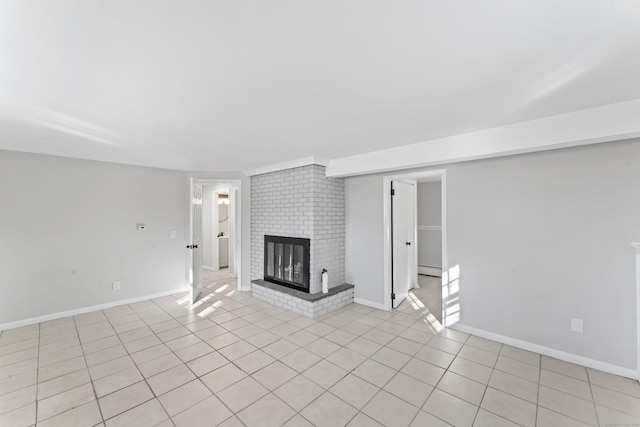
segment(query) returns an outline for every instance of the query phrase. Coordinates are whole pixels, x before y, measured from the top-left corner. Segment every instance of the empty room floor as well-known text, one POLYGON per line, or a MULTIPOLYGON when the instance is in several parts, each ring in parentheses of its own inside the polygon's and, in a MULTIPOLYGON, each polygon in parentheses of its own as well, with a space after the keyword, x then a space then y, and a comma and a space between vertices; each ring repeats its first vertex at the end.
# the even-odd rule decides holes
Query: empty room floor
POLYGON ((203 295, 195 306, 190 306, 184 293, 75 316, 2 332, 0 336, 0 426, 154 426, 345 426, 519 426, 640 425, 640 386, 637 382, 440 327, 426 317, 423 307, 387 312, 353 304, 313 321, 236 291, 236 282, 219 274, 206 272, 203 295))
POLYGON ((409 296, 398 306, 398 311, 405 313, 412 314, 418 313, 423 317, 423 321, 435 318, 434 325, 442 324, 442 279, 439 277, 423 275, 418 275, 418 286, 409 291, 409 296))

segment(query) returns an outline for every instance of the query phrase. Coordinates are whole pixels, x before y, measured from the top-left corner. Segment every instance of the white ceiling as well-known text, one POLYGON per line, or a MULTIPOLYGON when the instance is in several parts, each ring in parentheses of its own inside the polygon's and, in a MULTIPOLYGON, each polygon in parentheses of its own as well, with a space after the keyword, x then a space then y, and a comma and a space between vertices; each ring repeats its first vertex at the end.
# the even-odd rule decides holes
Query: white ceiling
POLYGON ((0 0, 0 148, 184 170, 246 170, 309 156, 333 159, 640 98, 640 2, 636 0, 489 0, 477 1, 443 0, 392 1, 274 0, 193 1, 139 0, 0 0))

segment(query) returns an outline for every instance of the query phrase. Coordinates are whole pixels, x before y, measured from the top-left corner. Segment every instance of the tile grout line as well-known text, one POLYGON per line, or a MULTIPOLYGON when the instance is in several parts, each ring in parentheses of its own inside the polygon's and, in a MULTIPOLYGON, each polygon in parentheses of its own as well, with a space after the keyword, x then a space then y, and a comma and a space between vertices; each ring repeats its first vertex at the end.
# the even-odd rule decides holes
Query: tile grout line
MULTIPOLYGON (((301 376, 307 379, 313 383, 321 387, 323 391, 322 394, 328 393, 353 408, 351 404, 341 399, 330 390, 332 388, 338 383, 344 379, 347 375, 352 374, 355 369, 363 363, 370 361, 377 363, 381 363, 383 366, 387 366, 385 363, 379 362, 372 358, 384 349, 388 349, 398 351, 388 345, 414 326, 420 321, 416 320, 409 326, 401 322, 399 323, 392 322, 391 319, 396 318, 400 321, 404 317, 396 317, 399 316, 410 316, 404 313, 395 313, 388 317, 377 316, 371 315, 378 312, 373 310, 369 310, 362 312, 359 310, 345 311, 338 313, 339 318, 332 316, 325 317, 321 319, 313 319, 313 320, 328 326, 334 329, 332 331, 313 339, 312 343, 324 339, 334 344, 338 344, 338 348, 325 356, 311 352, 320 359, 318 360, 310 366, 306 368, 301 372, 296 371, 296 375, 294 378, 301 376), (329 360, 328 357, 341 350, 355 351, 347 347, 346 346, 360 338, 374 343, 381 347, 377 349, 370 355, 366 356, 358 352, 354 352, 366 358, 365 360, 351 370, 345 370, 346 373, 326 389, 322 386, 311 379, 306 377, 304 373, 316 366, 321 362, 325 361, 333 366, 343 369, 345 369, 329 360), (336 331, 342 331, 351 333, 356 337, 352 339, 344 344, 338 343, 324 337, 336 331), (373 331, 381 331, 395 336, 384 344, 365 337, 365 336, 373 331), (390 330, 384 329, 381 326, 388 323, 390 327, 391 324, 398 325, 398 328, 403 327, 402 332, 390 332, 390 330), (343 328, 350 324, 356 324, 362 325, 362 329, 358 330, 358 328, 342 329, 343 328), (329 320, 333 320, 330 323, 324 322, 329 320), (357 311, 357 315, 352 313, 357 311), (361 322, 358 320, 364 320, 361 322)), ((167 345, 167 344, 173 341, 177 340, 183 337, 178 337, 166 342, 159 338, 159 333, 156 333, 140 314, 145 312, 147 310, 136 311, 131 305, 119 306, 122 307, 127 307, 138 319, 130 321, 133 322, 140 320, 145 325, 144 327, 149 328, 151 332, 150 336, 156 337, 162 345, 168 347, 169 353, 167 354, 172 354, 180 360, 182 365, 186 365, 190 372, 201 382, 200 376, 196 375, 190 366, 177 355, 177 351, 197 345, 203 342, 213 349, 212 353, 219 352, 217 349, 197 335, 200 330, 193 331, 188 326, 199 321, 197 319, 192 322, 186 324, 179 320, 177 320, 184 316, 178 316, 178 310, 168 311, 169 307, 168 305, 166 309, 164 305, 160 305, 157 301, 149 300, 165 314, 169 316, 171 320, 175 320, 180 324, 174 328, 182 327, 185 328, 189 331, 186 336, 195 336, 200 342, 175 350, 167 345)), ((380 387, 373 384, 377 389, 377 390, 369 400, 362 405, 362 409, 354 408, 356 411, 355 415, 349 419, 349 423, 360 414, 368 417, 368 415, 362 411, 372 400, 379 396, 381 391, 392 381, 411 360, 419 360, 442 369, 442 367, 431 362, 417 357, 415 356, 423 349, 428 347, 437 350, 439 349, 428 345, 431 340, 435 337, 439 337, 443 339, 451 340, 452 339, 439 334, 428 333, 432 336, 424 343, 405 338, 410 341, 419 345, 419 350, 411 354, 407 354, 401 351, 400 353, 410 356, 405 363, 398 369, 392 366, 389 366, 394 372, 388 381, 380 387)), ((306 327, 301 327, 296 324, 296 321, 300 316, 290 317, 281 312, 272 311, 276 314, 268 316, 275 318, 282 316, 287 319, 281 322, 281 324, 289 325, 296 328, 296 331, 277 336, 277 340, 266 345, 260 346, 254 345, 255 349, 241 357, 244 357, 257 352, 270 345, 277 342, 287 342, 295 345, 297 349, 304 349, 306 346, 299 346, 294 342, 288 340, 288 337, 306 329, 306 327)), ((459 358, 476 363, 474 359, 470 359, 460 356, 460 353, 465 346, 469 346, 475 348, 485 351, 483 347, 477 347, 469 343, 470 339, 473 335, 467 334, 464 341, 452 340, 461 344, 461 346, 456 353, 453 353, 453 357, 444 369, 444 372, 430 392, 423 403, 418 409, 418 411, 412 419, 412 423, 421 411, 424 406, 429 400, 433 394, 434 391, 442 381, 445 375, 449 372, 454 372, 449 370, 454 361, 459 358)), ((479 404, 474 406, 477 408, 474 416, 474 422, 477 420, 480 412, 482 402, 490 386, 489 383, 491 379, 496 371, 510 375, 512 375, 519 379, 531 381, 518 375, 511 374, 507 372, 497 368, 497 362, 500 356, 529 365, 530 364, 510 355, 501 354, 506 346, 501 346, 497 354, 496 362, 494 362, 491 368, 491 373, 489 377, 489 382, 485 385, 483 394, 479 404)), ((244 320, 250 324, 256 326, 256 324, 243 318, 256 313, 264 313, 270 309, 256 310, 253 313, 249 312, 239 315, 233 312, 241 310, 245 308, 250 308, 252 304, 246 304, 243 299, 231 299, 231 301, 241 306, 228 310, 224 310, 235 318, 227 321, 231 322, 236 319, 240 319, 244 320)), ((41 342, 43 338, 42 333, 42 323, 39 323, 37 328, 38 332, 38 339, 36 378, 36 419, 37 417, 38 404, 39 402, 37 393, 40 377, 40 370, 41 342)), ((540 362, 537 366, 537 371, 538 375, 536 401, 535 422, 538 422, 538 417, 541 406, 539 405, 542 385, 541 377, 543 372, 542 361, 542 356, 537 354, 538 359, 540 362)), ((283 384, 272 390, 268 389, 267 393, 263 396, 257 399, 245 407, 239 409, 237 413, 231 410, 222 401, 222 404, 230 410, 231 416, 223 421, 225 422, 230 420, 235 417, 237 418, 238 414, 255 404, 258 401, 271 394, 280 400, 274 391, 283 385, 283 384)), ((253 376, 257 373, 278 361, 278 358, 264 366, 261 367, 251 374, 240 367, 236 362, 239 358, 232 360, 220 353, 220 354, 227 362, 243 372, 248 377, 255 379, 253 376)), ((125 347, 121 337, 114 326, 112 322, 116 320, 113 316, 107 315, 106 311, 101 311, 117 338, 119 343, 124 349, 128 357, 132 358, 132 353, 125 347)), ((586 369, 587 378, 586 382, 589 386, 592 404, 594 407, 596 414, 596 419, 599 423, 599 415, 597 409, 597 404, 595 398, 593 386, 591 379, 592 375, 586 369)), ((286 401, 282 403, 293 410, 293 414, 288 420, 295 418, 299 414, 303 419, 307 419, 300 413, 312 404, 318 398, 316 398, 299 411, 297 411, 290 406, 286 401)), ((137 363, 133 361, 136 368, 151 391, 155 399, 160 399, 149 385, 144 375, 142 375, 137 363)), ((553 390, 567 395, 567 396, 583 400, 580 396, 577 396, 572 393, 565 393, 564 391, 553 386, 548 386, 553 390)), ((79 340, 85 367, 88 371, 87 355, 81 341, 79 340)), ((269 330, 263 330, 263 331, 256 333, 258 334, 249 335, 245 338, 239 337, 239 342, 243 342, 251 344, 248 339, 263 332, 269 332, 269 330)), ((75 331, 79 339, 80 337, 80 327, 76 321, 75 316, 71 316, 74 323, 75 331)), ((234 335, 232 331, 225 328, 215 321, 210 318, 206 318, 211 321, 213 326, 219 326, 228 331, 227 333, 234 335)), ((95 400, 98 400, 95 386, 90 376, 89 376, 92 386, 95 400)), ((509 392, 504 391, 504 393, 512 397, 527 401, 527 399, 524 399, 509 392)), ((96 321, 83 326, 90 327, 96 325, 101 321, 96 321)), ((174 368, 174 367, 164 370, 153 375, 159 375, 174 368)), ((608 390, 617 391, 608 384, 604 387, 608 390)), ((400 397, 396 396, 396 397, 407 404, 414 405, 400 397)), ((471 381, 477 381, 460 374, 456 374, 471 381)), ((569 417, 568 415, 562 414, 545 408, 545 409, 563 416, 569 417)), ((566 377, 563 373, 552 371, 550 372, 566 377)), ((4 332, 0 330, 0 337, 7 336, 4 332)), ((198 403, 196 403, 183 410, 184 412, 198 403)), ((122 334, 136 330, 134 329, 122 332, 122 334)), ((221 349, 234 344, 232 343, 221 347, 221 349)), ((370 382, 358 376, 358 378, 368 383, 370 382)), ((101 418, 102 416, 100 405, 98 404, 101 418)), ((453 395, 453 396, 466 402, 466 400, 453 395)), ((50 419, 61 414, 57 414, 47 419, 50 419)), ((206 356, 207 355, 202 355, 193 360, 206 356)), ((172 295, 170 295, 177 300, 180 299, 172 295)), ((128 409, 124 413, 135 408, 136 407, 128 409)), ((497 416, 504 419, 501 415, 495 414, 497 416)), ((148 402, 148 401, 136 406, 137 407, 148 402)), ((56 344, 59 341, 56 341, 50 344, 56 344)), ((614 408, 609 409, 620 412, 614 408)), ((441 391, 444 393, 449 394, 447 391, 441 391)), ((628 395, 631 397, 636 398, 634 395, 628 395)), ((169 417, 170 422, 173 422, 171 417, 169 417)), ((103 349, 98 351, 104 351, 109 349, 103 349)), ((218 395, 212 392, 214 397, 218 395)), ((231 298, 233 297, 227 296, 224 298, 231 298)), ((173 390, 182 386, 179 386, 172 389, 173 390)), ((628 393, 618 392, 627 395, 628 393)), ((608 408, 609 408, 609 405, 603 405, 608 408)), ((126 324, 131 322, 126 322, 122 324, 126 324)), ((61 377, 59 376, 53 378, 53 379, 61 377)), ((184 307, 184 309, 189 310, 188 308, 184 307)), ((63 342, 64 339, 58 340, 63 342)), ((205 330, 209 328, 205 328, 201 330, 205 330)), ((165 409, 166 416, 168 414, 165 409)), ((109 337, 99 338, 102 339, 109 337)), ((144 351, 145 349, 138 351, 144 351)), ((214 370, 210 372, 216 372, 214 370)), ((627 412, 621 412, 627 414, 627 412)), ((196 311, 190 312, 195 313, 196 311)), ((395 396, 392 392, 391 394, 395 396)))
MULTIPOLYGON (((188 366, 187 362, 182 361, 182 359, 178 356, 177 355, 173 349, 167 346, 167 343, 157 336, 157 334, 152 329, 152 331, 157 338, 161 341, 162 345, 164 345, 177 357, 181 360, 185 366, 189 369, 199 382, 203 384, 212 394, 212 396, 216 397, 217 400, 221 402, 223 406, 229 410, 232 415, 223 421, 226 421, 230 419, 230 418, 237 417, 237 413, 235 412, 224 403, 217 395, 217 393, 212 390, 205 384, 201 381, 200 376, 199 376, 188 366)), ((161 309, 179 323, 180 323, 182 328, 183 327, 184 327, 189 330, 189 334, 187 335, 191 335, 195 336, 204 343, 211 347, 214 352, 218 353, 222 357, 229 362, 226 364, 231 364, 240 370, 244 372, 247 372, 245 371, 243 370, 238 366, 231 360, 227 358, 224 354, 220 353, 219 350, 214 348, 204 340, 202 340, 198 335, 197 337, 196 333, 187 328, 185 324, 183 324, 179 321, 172 315, 168 312, 162 307, 156 303, 161 309)), ((199 401, 177 413, 173 416, 176 416, 190 409, 198 404, 202 402, 203 401, 199 401)), ((225 329, 227 328, 225 328, 216 322, 212 320, 211 320, 214 325, 215 326, 219 326, 225 329)), ((166 410, 162 404, 158 397, 156 397, 165 411, 166 413, 166 410)), ((234 383, 229 385, 222 390, 224 390, 233 385, 237 383, 237 382, 234 383)), ((232 343, 220 348, 224 348, 234 344, 235 343, 232 343)), ((170 391, 174 390, 184 385, 185 384, 183 384, 171 390, 170 391)), ((169 418, 171 421, 173 417, 169 416, 169 418)), ((184 307, 185 309, 190 310, 190 308, 184 307)), ((234 334, 230 331, 227 332, 232 334, 234 334)), ((214 370, 210 372, 213 372, 217 370, 217 369, 214 370)), ((175 339, 179 339, 182 337, 179 337, 175 339)), ((171 340, 167 342, 174 341, 175 340, 171 340)), ((251 376, 248 373, 247 374, 247 376, 251 376)), ((155 396, 155 391, 154 393, 152 389, 152 394, 153 392, 155 396)), ((245 408, 240 409, 244 411, 245 408)), ((250 354, 254 352, 252 351, 252 352, 248 354, 250 354)), ((168 390, 165 394, 169 392, 168 390)), ((256 351, 259 349, 255 349, 257 350, 253 350, 256 351)), ((186 325, 190 324, 192 323, 189 323, 186 325)), ((151 329, 149 325, 148 327, 151 329)), ((256 402, 252 402, 252 404, 254 403, 256 402)), ((190 346, 185 347, 186 348, 190 346)), ((241 317, 236 317, 239 318, 241 317)), ((191 322, 194 323, 196 322, 191 322)), ((207 329, 209 328, 204 328, 207 329)), ((222 367, 218 368, 219 369, 222 367)), ((169 368, 172 369, 174 368, 169 368)), ((162 371, 165 372, 167 371, 162 371)), ((143 377, 144 379, 144 374, 143 377)))
POLYGON ((596 417, 596 421, 599 426, 600 424, 599 415, 598 413, 596 401, 595 396, 593 392, 593 389, 591 381, 591 377, 588 369, 585 368, 588 383, 589 387, 589 390, 591 394, 593 405, 594 410, 596 417))
MULTIPOLYGON (((144 381, 146 385, 152 393, 153 398, 143 402, 120 413, 116 414, 109 418, 109 420, 113 419, 150 401, 156 398, 154 391, 149 385, 145 377, 140 370, 138 365, 132 357, 121 338, 119 333, 116 330, 108 314, 103 309, 103 314, 111 326, 121 346, 122 346, 140 374, 142 378, 142 380, 126 386, 120 389, 116 390, 101 397, 102 398, 116 393, 141 382, 144 381)), ((124 306, 128 308, 136 314, 136 316, 146 324, 134 310, 128 304, 124 306)), ((107 422, 102 412, 102 408, 98 400, 98 406, 100 407, 100 411, 103 418, 103 424, 107 422)), ((163 409, 170 420, 170 418, 163 406, 163 409)), ((118 373, 127 369, 122 370, 114 373, 118 373)), ((130 332, 128 330, 122 333, 130 332)), ((122 306, 116 306, 119 307, 124 307, 122 306)))
POLYGON ((539 408, 541 383, 542 379, 542 358, 543 357, 539 356, 539 366, 538 373, 537 392, 536 401, 535 420, 534 418, 536 427, 538 424, 539 408))
POLYGON ((39 389, 40 363, 40 351, 41 329, 41 322, 38 325, 38 348, 37 352, 36 375, 36 380, 35 387, 36 385, 35 418, 35 423, 38 423, 39 404, 38 393, 39 389))
MULTIPOLYGON (((74 315, 72 318, 75 331, 78 338, 79 346, 84 360, 86 372, 90 382, 98 412, 101 420, 104 424, 105 421, 103 416, 102 409, 99 404, 98 399, 93 380, 90 373, 88 364, 86 358, 86 354, 82 345, 82 341, 80 337, 79 328, 74 315)), ((54 416, 57 416, 76 408, 72 408, 68 410, 54 416)))
MULTIPOLYGON (((143 321, 152 332, 155 337, 161 342, 161 344, 168 348, 171 353, 180 360, 195 377, 197 381, 201 383, 211 392, 214 397, 215 393, 211 390, 201 381, 199 376, 188 366, 187 362, 184 362, 175 352, 172 348, 167 345, 167 342, 163 341, 154 330, 153 330, 149 324, 143 320, 143 321)), ((211 347, 213 351, 217 352, 224 358, 228 361, 228 359, 222 354, 212 347, 198 336, 192 331, 186 327, 186 325, 179 321, 164 308, 152 300, 152 302, 167 314, 174 320, 180 324, 180 327, 184 327, 185 329, 189 330, 189 334, 184 336, 191 335, 196 337, 203 342, 211 347)), ((173 424, 173 417, 168 414, 167 410, 157 395, 156 397, 155 391, 147 384, 153 394, 167 415, 169 419, 173 424)), ((201 401, 197 402, 190 406, 173 415, 176 416, 180 414, 184 412, 205 400, 209 398, 209 397, 201 401)), ((190 381, 186 383, 176 387, 164 393, 165 394, 170 392, 190 382, 190 381)), ((158 375, 169 370, 174 368, 170 368, 166 370, 158 373, 153 376, 158 375)), ((225 407, 228 407, 220 399, 216 397, 225 407)), ((146 382, 146 377, 140 372, 142 377, 146 382)), ((167 341, 170 342, 183 337, 178 337, 173 340, 167 341)), ((138 365, 134 359, 134 363, 139 370, 138 365)), ((226 408, 229 409, 233 415, 233 411, 231 411, 230 408, 226 408)), ((188 310, 190 308, 183 307, 188 310)), ((216 322, 211 321, 214 323, 216 322)), ((196 322, 191 322, 194 323, 196 322)), ((166 331, 161 331, 164 332, 166 331)), ((145 350, 140 350, 143 351, 145 350)), ((156 359, 151 359, 154 360, 156 359)))

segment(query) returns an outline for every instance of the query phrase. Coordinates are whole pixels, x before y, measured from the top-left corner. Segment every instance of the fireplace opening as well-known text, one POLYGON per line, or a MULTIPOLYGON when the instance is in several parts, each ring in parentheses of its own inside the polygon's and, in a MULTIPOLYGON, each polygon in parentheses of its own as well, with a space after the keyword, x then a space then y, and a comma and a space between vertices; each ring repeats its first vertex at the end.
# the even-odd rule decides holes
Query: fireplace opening
POLYGON ((310 239, 265 235, 264 242, 264 280, 306 292, 309 292, 309 286, 310 276, 309 272, 310 256, 310 239))

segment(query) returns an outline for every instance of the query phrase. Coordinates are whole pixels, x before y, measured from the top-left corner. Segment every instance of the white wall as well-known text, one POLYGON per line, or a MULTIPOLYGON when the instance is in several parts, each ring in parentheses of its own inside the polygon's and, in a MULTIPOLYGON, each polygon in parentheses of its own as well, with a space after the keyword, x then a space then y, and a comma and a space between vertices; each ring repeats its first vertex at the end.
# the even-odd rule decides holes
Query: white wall
MULTIPOLYGON (((448 255, 449 267, 460 266, 460 324, 628 369, 636 369, 636 303, 634 253, 629 244, 640 239, 640 139, 447 165, 448 255), (571 317, 584 319, 584 334, 570 332, 571 317)), ((356 286, 356 295, 378 304, 383 303, 382 206, 382 175, 370 175, 346 179, 347 241, 347 279, 356 286)))
POLYGON ((355 294, 356 301, 380 306, 384 303, 383 284, 383 238, 382 175, 372 175, 345 179, 345 226, 346 230, 345 239, 345 278, 347 283, 355 285, 355 294))
POLYGON ((185 257, 188 196, 184 184, 185 174, 180 172, 6 151, 0 152, 0 324, 8 323, 75 309, 174 290, 185 287, 185 257), (145 223, 149 229, 143 232, 136 230, 137 223, 145 223), (121 290, 112 291, 112 281, 121 281, 121 290), (170 230, 176 230, 176 239, 170 239, 170 230))
POLYGON ((216 269, 218 264, 213 261, 217 258, 217 251, 215 250, 217 246, 217 238, 215 238, 215 223, 217 220, 217 216, 214 220, 214 211, 217 211, 217 202, 214 196, 214 186, 208 185, 203 185, 202 214, 202 263, 203 267, 207 267, 212 269, 216 269))
POLYGON ((229 204, 218 204, 218 228, 219 232, 224 234, 224 236, 229 236, 229 204))

